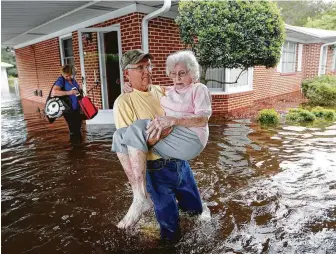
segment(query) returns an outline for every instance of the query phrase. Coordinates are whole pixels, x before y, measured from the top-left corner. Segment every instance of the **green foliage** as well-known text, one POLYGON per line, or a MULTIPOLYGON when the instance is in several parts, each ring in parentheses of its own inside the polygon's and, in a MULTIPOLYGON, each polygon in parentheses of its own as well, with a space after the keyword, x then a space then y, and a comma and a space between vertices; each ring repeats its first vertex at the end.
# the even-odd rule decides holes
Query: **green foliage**
POLYGON ((273 109, 262 109, 258 114, 257 121, 261 123, 261 124, 270 125, 274 125, 278 124, 280 119, 280 115, 273 109))
POLYGON ((179 14, 175 21, 179 26, 182 41, 194 51, 202 68, 202 75, 201 79, 204 83, 206 68, 239 68, 244 69, 258 65, 263 65, 267 67, 272 67, 276 66, 281 54, 281 48, 284 41, 284 23, 280 15, 279 10, 274 2, 264 1, 189 1, 183 0, 179 2, 179 14))
POLYGON ((317 28, 329 30, 336 30, 336 8, 334 8, 333 11, 330 11, 321 15, 321 16, 313 18, 308 17, 308 20, 306 24, 305 23, 305 27, 317 28))
MULTIPOLYGON (((320 18, 320 16, 329 11, 334 5, 332 1, 326 2, 319 0, 310 0, 308 1, 277 1, 277 4, 281 10, 281 14, 286 24, 297 26, 303 26, 311 19, 315 20, 320 18)), ((318 28, 323 28, 322 26, 318 28)))
POLYGON ((286 120, 290 122, 295 122, 299 123, 312 122, 316 119, 315 115, 309 111, 305 109, 290 109, 288 114, 286 116, 286 120))
POLYGON ((324 120, 331 121, 336 120, 336 112, 334 110, 330 109, 326 109, 322 107, 314 107, 311 112, 318 118, 323 118, 324 120))
POLYGON ((307 80, 303 81, 302 85, 302 89, 303 93, 307 99, 308 99, 310 104, 326 106, 327 105, 336 105, 336 77, 331 75, 322 75, 322 76, 307 80))
POLYGON ((3 62, 8 63, 13 65, 13 67, 9 68, 7 68, 7 72, 9 76, 13 76, 16 77, 18 76, 16 66, 16 60, 14 55, 12 51, 8 52, 7 52, 5 48, 1 48, 1 62, 3 62))

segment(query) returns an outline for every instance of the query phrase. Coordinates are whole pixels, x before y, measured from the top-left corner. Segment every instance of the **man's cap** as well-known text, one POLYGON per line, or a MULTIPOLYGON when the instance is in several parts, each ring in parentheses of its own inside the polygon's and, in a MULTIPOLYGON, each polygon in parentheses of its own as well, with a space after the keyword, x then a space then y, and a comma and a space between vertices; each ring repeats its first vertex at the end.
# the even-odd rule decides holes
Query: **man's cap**
POLYGON ((146 54, 140 49, 134 49, 136 50, 131 50, 124 53, 121 60, 121 66, 123 70, 125 69, 127 65, 132 64, 136 64, 140 62, 144 57, 148 57, 149 59, 153 59, 153 57, 150 53, 146 53, 146 54))

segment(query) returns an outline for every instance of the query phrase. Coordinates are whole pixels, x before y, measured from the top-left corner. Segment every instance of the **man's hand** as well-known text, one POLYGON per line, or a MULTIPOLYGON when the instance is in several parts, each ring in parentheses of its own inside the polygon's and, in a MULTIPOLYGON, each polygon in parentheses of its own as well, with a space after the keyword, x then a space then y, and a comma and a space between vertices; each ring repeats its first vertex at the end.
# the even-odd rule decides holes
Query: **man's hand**
POLYGON ((159 138, 155 137, 153 138, 149 138, 147 141, 147 145, 151 147, 152 146, 153 146, 160 140, 165 138, 166 137, 172 132, 173 128, 174 127, 169 127, 171 128, 164 129, 161 133, 160 137, 159 138))
POLYGON ((174 117, 166 116, 161 117, 157 116, 147 125, 147 129, 146 133, 149 134, 149 139, 156 138, 156 139, 160 139, 161 133, 165 130, 175 125, 175 119, 174 117))
POLYGON ((125 82, 122 88, 122 91, 125 93, 129 93, 133 92, 133 89, 130 83, 129 82, 125 82))

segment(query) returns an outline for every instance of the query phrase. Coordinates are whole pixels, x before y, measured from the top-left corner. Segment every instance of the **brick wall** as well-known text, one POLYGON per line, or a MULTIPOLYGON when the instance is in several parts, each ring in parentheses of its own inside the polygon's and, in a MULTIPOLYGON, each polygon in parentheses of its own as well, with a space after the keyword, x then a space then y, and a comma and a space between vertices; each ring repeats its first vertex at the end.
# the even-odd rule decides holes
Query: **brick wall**
POLYGON ((229 111, 234 110, 239 108, 251 106, 253 102, 253 96, 254 92, 252 91, 248 91, 250 92, 243 92, 234 94, 222 95, 212 95, 212 105, 213 113, 214 115, 225 114, 229 111))
POLYGON ((180 39, 179 30, 174 20, 167 18, 160 17, 154 19, 149 22, 149 50, 155 57, 153 63, 155 67, 153 73, 153 83, 161 85, 173 85, 172 81, 167 77, 165 69, 165 63, 168 56, 172 53, 185 48, 180 39))
POLYGON ((20 91, 21 97, 41 103, 44 103, 52 86, 59 75, 60 62, 60 58, 58 38, 52 39, 22 48, 15 50, 19 80, 20 91), (33 93, 36 88, 42 90, 43 97, 37 96, 33 93))
POLYGON ((311 78, 312 78, 318 75, 319 64, 320 52, 321 47, 322 43, 315 43, 317 44, 313 44, 305 45, 303 55, 307 56, 303 62, 304 70, 304 79, 311 78))

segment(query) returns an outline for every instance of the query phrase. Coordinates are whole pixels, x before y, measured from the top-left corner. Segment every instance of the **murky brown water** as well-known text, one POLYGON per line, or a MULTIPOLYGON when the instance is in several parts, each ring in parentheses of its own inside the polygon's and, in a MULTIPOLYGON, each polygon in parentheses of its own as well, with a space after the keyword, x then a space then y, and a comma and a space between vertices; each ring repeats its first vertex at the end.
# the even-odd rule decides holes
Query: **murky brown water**
POLYGON ((26 101, 20 101, 15 95, 3 94, 1 103, 2 119, 1 145, 2 221, 2 253, 218 253, 336 253, 336 124, 313 128, 297 127, 282 125, 276 128, 262 129, 250 120, 218 121, 210 126, 210 140, 203 154, 191 162, 201 191, 212 212, 212 221, 202 222, 182 216, 183 239, 175 246, 164 246, 159 243, 159 233, 153 211, 147 213, 135 228, 127 232, 118 230, 115 225, 128 210, 132 197, 126 177, 115 155, 110 150, 113 126, 88 127, 84 144, 74 148, 67 143, 67 131, 64 120, 58 120, 51 125, 43 121, 36 112, 37 105, 26 101))

